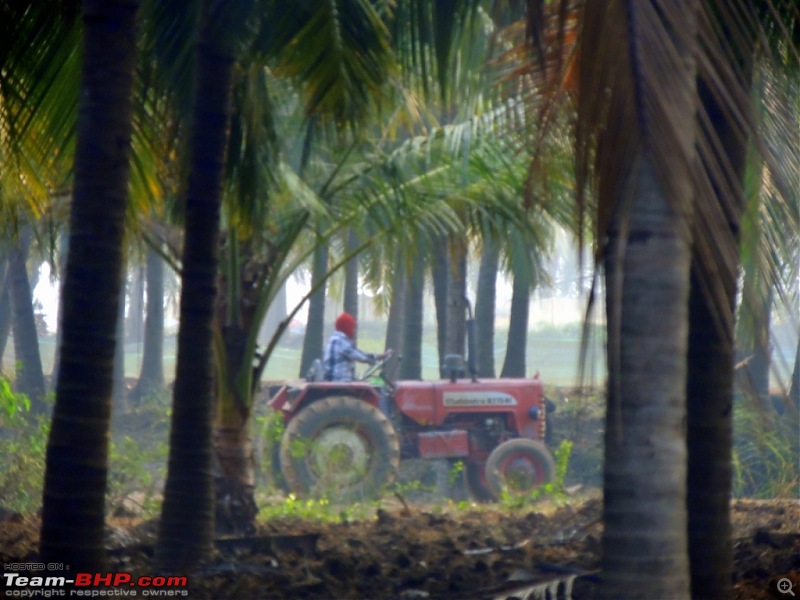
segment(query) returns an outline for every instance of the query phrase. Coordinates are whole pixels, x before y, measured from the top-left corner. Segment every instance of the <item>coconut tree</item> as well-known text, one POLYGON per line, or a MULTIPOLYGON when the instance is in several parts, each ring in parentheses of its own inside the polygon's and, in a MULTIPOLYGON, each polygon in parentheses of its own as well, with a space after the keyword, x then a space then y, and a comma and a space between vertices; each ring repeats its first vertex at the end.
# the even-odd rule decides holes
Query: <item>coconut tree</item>
MULTIPOLYGON (((397 374, 399 366, 409 357, 405 357, 405 327, 407 312, 406 301, 412 295, 409 285, 409 276, 407 272, 409 267, 418 264, 406 265, 399 248, 393 251, 394 260, 388 261, 394 268, 390 276, 391 286, 391 294, 387 311, 385 342, 385 348, 392 349, 394 354, 390 357, 387 369, 389 373, 397 374)), ((421 363, 420 368, 415 378, 421 378, 421 363)))
MULTIPOLYGON (((515 226, 482 232, 482 239, 497 245, 497 257, 491 260, 513 279, 511 309, 506 356, 502 371, 503 376, 525 377, 527 367, 526 354, 530 295, 535 287, 550 281, 543 268, 543 258, 552 252, 552 239, 559 228, 574 232, 577 226, 571 206, 573 201, 571 182, 574 176, 568 153, 564 129, 560 129, 547 139, 537 141, 538 145, 547 147, 539 152, 547 157, 537 160, 537 168, 547 174, 540 178, 533 178, 530 173, 531 155, 525 152, 504 150, 502 142, 494 148, 494 160, 483 159, 479 166, 494 193, 504 196, 508 202, 518 204, 526 217, 526 226, 515 226), (498 160, 510 154, 516 157, 514 161, 498 160)), ((479 335, 479 353, 494 345, 493 334, 494 309, 493 302, 486 302, 489 308, 481 307, 480 281, 476 303, 476 322, 479 335)), ((511 148, 524 143, 525 137, 514 136, 511 148)), ((494 285, 494 276, 491 281, 485 283, 484 288, 494 285)), ((494 361, 487 356, 490 365, 494 361)))
MULTIPOLYGON (((510 309, 509 328, 506 345, 505 357, 500 377, 527 377, 527 335, 529 322, 530 300, 532 292, 541 282, 546 280, 541 263, 540 256, 531 256, 520 252, 510 253, 507 262, 507 271, 512 280, 512 293, 510 309)), ((510 237, 509 242, 511 246, 524 243, 520 234, 510 237)))
POLYGON ((116 342, 115 346, 112 376, 112 403, 115 408, 124 412, 128 410, 126 394, 127 390, 125 375, 125 307, 127 295, 127 281, 125 265, 123 265, 123 275, 121 283, 117 293, 117 315, 114 336, 116 342))
POLYGON ((2 277, 0 277, 2 284, 0 288, 0 365, 2 365, 2 358, 5 353, 5 349, 11 328, 11 308, 10 295, 8 287, 7 266, 7 259, 2 259, 2 277))
POLYGON ((323 354, 325 321, 325 289, 324 282, 329 269, 328 259, 329 255, 327 246, 321 244, 316 246, 313 255, 311 273, 311 286, 316 290, 309 299, 308 314, 300 364, 300 376, 304 376, 307 372, 314 360, 321 358, 323 354))
POLYGON ((4 78, 34 85, 18 94, 7 114, 16 124, 9 139, 11 152, 24 155, 33 144, 34 153, 15 165, 37 165, 40 176, 25 176, 28 199, 42 180, 49 188, 34 215, 45 213, 57 232, 64 212, 70 212, 74 249, 61 294, 58 363, 56 403, 48 446, 41 541, 42 555, 58 561, 98 568, 103 561, 103 510, 106 476, 107 438, 115 331, 111 323, 116 322, 123 237, 122 233, 129 182, 137 189, 137 178, 128 179, 132 108, 131 101, 135 47, 134 25, 138 2, 90 3, 83 5, 83 18, 91 25, 82 29, 74 19, 80 12, 78 3, 58 3, 26 3, 23 13, 14 14, 22 5, 3 5, 3 22, 16 24, 14 35, 3 37, 4 78), (77 127, 79 87, 85 90, 77 127), (72 193, 71 206, 63 201, 72 193))
POLYGON ((581 83, 587 91, 579 110, 580 124, 596 127, 592 131, 598 146, 595 170, 601 197, 600 227, 607 286, 608 354, 609 373, 604 493, 603 586, 606 597, 690 597, 686 517, 686 448, 684 434, 686 365, 692 210, 691 171, 695 158, 696 133, 694 125, 698 3, 612 2, 585 4, 582 16, 581 83), (603 102, 592 101, 587 90, 608 85, 609 94, 603 102), (604 151, 613 139, 615 152, 604 151))
MULTIPOLYGON (((359 264, 358 260, 351 260, 346 265, 344 269, 344 278, 343 305, 344 311, 358 317, 359 311, 359 264)), ((359 244, 357 231, 351 229, 346 234, 346 238, 345 247, 348 254, 356 250, 359 244)), ((354 341, 357 341, 357 330, 356 332, 354 341)))
POLYGON ((422 353, 423 317, 425 274, 425 261, 418 257, 415 261, 413 255, 404 277, 405 285, 405 292, 403 302, 404 309, 401 347, 403 352, 399 373, 399 379, 417 380, 422 379, 422 353))
MULTIPOLYGON (((778 133, 770 123, 782 122, 781 111, 773 105, 765 127, 754 126, 758 105, 752 100, 764 94, 752 93, 759 63, 774 65, 776 55, 762 40, 775 42, 775 31, 781 30, 779 46, 793 47, 787 33, 797 39, 798 13, 786 5, 778 11, 760 3, 721 2, 725 10, 708 12, 703 38, 712 49, 699 74, 700 128, 708 145, 700 145, 704 168, 695 184, 700 217, 696 222, 690 319, 687 435, 689 454, 688 490, 690 554, 693 593, 698 597, 723 597, 731 594, 733 559, 728 498, 732 479, 732 417, 734 313, 737 277, 740 273, 740 257, 762 253, 756 249, 765 243, 772 247, 762 256, 777 256, 785 246, 774 234, 752 236, 761 229, 752 209, 773 213, 762 222, 797 222, 796 210, 780 208, 794 193, 786 194, 796 177, 796 161, 784 160, 787 133, 778 133), (745 195, 747 170, 762 171, 757 165, 763 161, 768 167, 763 201, 756 204, 745 195), (748 155, 748 145, 759 149, 757 160, 751 151, 748 155)), ((757 278, 771 282, 762 288, 762 303, 782 280, 780 267, 761 269, 757 278)), ((755 275, 749 261, 744 260, 746 305, 754 302, 750 283, 755 275)), ((791 132, 795 127, 778 127, 778 131, 791 132)))
POLYGON ((133 398, 145 398, 164 389, 165 385, 163 361, 165 274, 165 264, 159 252, 149 246, 146 250, 146 259, 145 274, 147 298, 146 302, 142 361, 142 365, 136 385, 128 395, 133 398))
POLYGON ((494 326, 496 302, 496 289, 499 266, 499 251, 496 240, 488 238, 484 242, 481 254, 478 278, 476 290, 475 315, 478 356, 477 361, 478 375, 483 377, 495 378, 494 339, 494 326))
POLYGON ((789 396, 792 406, 800 413, 800 340, 798 340, 798 345, 795 354, 795 359, 794 366, 792 370, 791 381, 790 385, 789 396))
MULTIPOLYGON (((316 4, 297 6, 290 11, 282 10, 280 3, 265 3, 269 10, 261 21, 262 31, 255 39, 253 47, 255 59, 262 56, 269 60, 275 78, 292 84, 294 97, 288 104, 309 116, 307 132, 320 131, 335 139, 354 138, 355 124, 371 113, 373 101, 382 94, 393 66, 386 23, 392 14, 366 2, 352 1, 337 6, 316 4)), ((237 282, 240 276, 232 269, 226 277, 232 289, 250 290, 238 297, 256 301, 248 310, 255 323, 259 323, 289 271, 296 267, 298 255, 304 260, 318 248, 323 251, 336 234, 341 237, 341 225, 327 213, 340 191, 359 177, 353 173, 339 181, 338 174, 347 160, 328 154, 332 167, 323 164, 315 133, 313 140, 310 135, 283 156, 272 160, 242 135, 241 140, 256 150, 251 156, 259 157, 262 172, 271 171, 277 184, 262 197, 261 212, 269 217, 270 229, 260 239, 261 246, 256 278, 246 287, 237 282), (288 193, 294 194, 294 204, 279 208, 280 214, 270 213, 288 193), (293 247, 297 241, 305 245, 295 254, 293 247)), ((237 326, 245 335, 229 349, 239 348, 239 352, 224 351, 218 364, 225 364, 225 373, 220 377, 222 414, 231 424, 218 431, 240 431, 239 438, 246 437, 253 390, 252 382, 257 380, 269 357, 275 342, 299 307, 293 309, 259 359, 253 376, 252 362, 255 352, 255 341, 248 329, 237 326)), ((231 315, 242 315, 245 307, 237 307, 232 296, 226 301, 231 315)), ((315 282, 315 291, 322 288, 330 272, 327 268, 315 282)), ((342 213, 356 216, 352 206, 340 208, 342 213)), ((229 335, 234 321, 222 322, 229 335)), ((229 156, 244 156, 237 142, 236 151, 229 156)), ((297 120, 290 116, 283 124, 290 125, 297 120)), ((320 349, 306 355, 316 359, 320 349)), ((249 135, 258 128, 242 129, 249 135)), ((246 189, 239 178, 238 190, 246 189)), ((246 495, 249 484, 241 487, 246 495)), ((233 476, 237 469, 228 469, 233 476)))
MULTIPOLYGON (((279 338, 301 306, 293 307, 264 349, 256 355, 257 334, 268 309, 290 275, 311 256, 315 256, 311 291, 303 302, 323 293, 327 280, 354 255, 363 250, 371 241, 364 242, 352 252, 328 265, 329 247, 332 241, 340 239, 348 223, 365 216, 363 207, 352 204, 342 212, 331 214, 332 201, 326 195, 342 165, 333 167, 317 193, 278 153, 271 168, 277 185, 267 189, 268 203, 259 209, 260 220, 229 230, 225 246, 224 292, 217 313, 217 351, 219 374, 219 408, 216 423, 216 443, 219 462, 218 495, 228 500, 217 504, 234 508, 228 515, 218 515, 228 529, 250 528, 254 515, 254 468, 249 429, 254 396, 260 376, 279 338)), ((309 355, 311 360, 321 354, 323 313, 319 310, 319 351, 309 355)), ((236 219, 236 209, 229 209, 231 223, 236 219)))
POLYGON ((531 272, 525 269, 511 271, 512 283, 512 294, 510 308, 509 331, 507 339, 505 357, 500 377, 525 377, 527 366, 527 334, 529 321, 530 301, 531 295, 536 283, 530 281, 531 272))
POLYGON ((73 145, 71 136, 64 133, 74 122, 77 65, 76 54, 78 35, 74 25, 77 3, 65 1, 53 6, 43 2, 5 3, 0 9, 0 19, 4 23, 0 51, 0 95, 4 108, 0 123, 3 140, 0 146, 0 186, 3 190, 3 218, 6 225, 6 235, 14 248, 4 253, 4 259, 10 257, 11 276, 5 277, 3 315, 10 318, 2 326, 6 336, 11 322, 10 291, 14 294, 17 326, 21 331, 15 337, 18 358, 19 382, 34 398, 35 406, 41 409, 44 392, 37 338, 34 331, 29 278, 25 263, 38 220, 49 208, 53 191, 62 185, 73 145))
MULTIPOLYGON (((687 596, 689 591, 688 543, 692 562, 691 589, 699 597, 730 596, 729 490, 733 312, 746 140, 757 134, 749 114, 749 70, 752 59, 752 5, 738 2, 696 3, 609 3, 603 7, 590 3, 583 7, 578 118, 580 148, 592 148, 599 201, 598 230, 607 283, 609 394, 606 441, 604 576, 608 597, 687 596), (690 512, 686 529, 686 448, 682 421, 688 420, 688 493, 690 512), (659 286, 655 298, 644 293, 642 286, 659 286), (645 519, 649 525, 646 537, 636 535, 645 519), (599 87, 609 91, 601 100, 594 92, 599 87), (647 551, 658 546, 658 557, 647 551), (670 332, 660 330, 669 320, 670 332), (658 516, 647 513, 657 506, 658 516), (648 473, 664 474, 654 480, 648 473), (625 122, 634 116, 636 125, 625 122)), ((588 160, 580 163, 579 174, 586 175, 588 160)))
POLYGON ((45 410, 44 398, 46 387, 39 348, 38 336, 33 307, 32 290, 28 274, 27 262, 32 235, 30 226, 26 226, 19 234, 11 250, 8 263, 8 278, 11 301, 17 376, 15 385, 18 392, 28 395, 34 409, 40 412, 45 410))
POLYGON ((199 36, 196 50, 195 83, 192 126, 189 144, 190 166, 186 191, 186 221, 182 263, 181 325, 178 337, 178 349, 168 469, 155 563, 162 569, 183 569, 194 565, 211 550, 214 501, 211 476, 212 456, 211 441, 213 401, 213 323, 216 305, 216 285, 223 174, 231 112, 232 82, 237 37, 249 17, 247 3, 221 2, 203 2, 199 19, 199 36))
POLYGON ((132 94, 136 52, 135 19, 139 2, 128 0, 83 2, 83 57, 74 187, 70 226, 70 245, 62 297, 62 338, 54 413, 48 442, 42 514, 41 555, 44 562, 63 562, 76 569, 102 569, 104 561, 104 511, 111 393, 117 301, 122 272, 122 245, 127 194, 132 116, 132 94))
POLYGON ((440 237, 434 241, 433 261, 430 266, 436 318, 437 334, 437 355, 439 362, 439 372, 443 376, 443 358, 447 354, 445 342, 446 338, 447 314, 447 294, 449 274, 448 261, 448 255, 446 239, 440 237))

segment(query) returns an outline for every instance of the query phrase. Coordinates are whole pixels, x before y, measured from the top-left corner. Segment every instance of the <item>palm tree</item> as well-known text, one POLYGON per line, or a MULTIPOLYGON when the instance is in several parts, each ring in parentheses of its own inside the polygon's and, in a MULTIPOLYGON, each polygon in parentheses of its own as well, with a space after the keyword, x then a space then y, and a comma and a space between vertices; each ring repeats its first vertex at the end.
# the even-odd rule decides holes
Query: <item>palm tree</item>
POLYGON ((140 264, 136 264, 131 268, 129 277, 130 281, 130 306, 125 323, 125 340, 130 343, 141 343, 144 326, 144 315, 145 311, 144 306, 145 287, 144 280, 144 267, 140 264))
MULTIPOLYGON (((740 106, 727 105, 713 88, 714 73, 701 78, 700 99, 724 151, 707 171, 708 181, 701 190, 726 209, 727 219, 716 225, 716 242, 712 250, 699 245, 693 258, 692 295, 690 301, 690 331, 687 434, 689 454, 688 491, 690 552, 693 594, 702 599, 732 595, 733 556, 729 498, 733 480, 732 463, 734 365, 734 318, 737 278, 744 272, 738 320, 743 329, 754 323, 748 335, 739 337, 740 343, 749 339, 756 352, 754 363, 760 363, 762 393, 768 393, 769 359, 765 354, 772 290, 781 288, 781 267, 771 266, 772 256, 792 256, 782 240, 792 239, 775 231, 789 223, 797 223, 796 209, 787 210, 778 190, 786 184, 780 139, 787 133, 774 134, 775 123, 783 120, 778 109, 758 132, 751 123, 744 129, 734 116, 747 110, 754 79, 769 79, 768 70, 757 73, 758 17, 752 6, 733 6, 743 25, 741 30, 729 29, 720 47, 731 49, 714 63, 715 72, 729 71, 735 79, 740 106), (748 157, 748 143, 765 138, 769 153, 758 158, 748 157), (754 192, 746 193, 748 170, 758 173, 754 192), (718 283, 717 298, 712 299, 702 292, 710 281, 718 283), (711 262, 707 255, 712 252, 717 260, 711 262), (762 320, 753 319, 753 314, 761 313, 762 320)), ((791 132, 793 126, 782 128, 791 132)))
POLYGON ((516 265, 512 261, 512 294, 510 310, 510 316, 505 358, 500 377, 525 377, 527 368, 527 337, 531 294, 537 283, 535 271, 526 266, 516 265))
MULTIPOLYGON (((466 241, 455 235, 450 236, 447 245, 447 274, 445 326, 444 356, 451 355, 465 356, 466 327, 467 277, 466 268, 468 251, 466 241)), ((440 362, 445 357, 440 356, 440 362)))
POLYGON ((580 124, 591 127, 599 148, 594 173, 598 180, 601 203, 599 239, 607 240, 602 250, 607 283, 608 358, 609 370, 604 493, 603 594, 610 598, 689 598, 690 590, 686 520, 686 450, 684 434, 685 395, 692 204, 691 170, 695 155, 694 98, 697 3, 586 3, 582 17, 581 78, 587 94, 580 97, 580 124), (588 96, 588 90, 600 82, 608 85, 609 95, 601 102, 588 96), (658 47, 645 33, 659 32, 658 47), (653 51, 655 47, 669 49, 668 56, 653 51), (614 156, 604 148, 614 139, 614 156))
POLYGON ((733 318, 746 138, 757 137, 749 112, 749 67, 752 63, 752 5, 733 1, 716 3, 610 2, 608 7, 588 2, 582 13, 579 116, 580 174, 588 174, 587 148, 592 147, 599 200, 598 239, 608 239, 600 251, 606 271, 609 379, 606 448, 604 575, 608 597, 688 596, 690 586, 695 597, 728 597, 731 583, 728 505, 730 490, 730 426, 732 378, 733 318), (688 421, 688 483, 683 469, 687 456, 682 421, 688 421), (643 291, 643 286, 660 286, 656 298, 643 291), (636 533, 645 520, 652 525, 644 536, 636 533), (648 282, 645 268, 662 272, 648 282), (685 554, 688 548, 692 563, 691 583, 685 554), (594 93, 597 89, 609 90, 602 100, 594 93), (670 282, 656 280, 669 271, 670 282), (659 504, 657 515, 647 513, 659 504), (685 514, 687 487, 689 515, 685 514), (670 332, 661 329, 669 321, 670 332))
POLYGON ((446 347, 447 325, 447 310, 449 272, 448 263, 448 256, 446 240, 440 237, 433 242, 433 259, 430 266, 437 328, 437 353, 440 374, 444 376, 442 370, 444 357, 447 353, 446 347))
MULTIPOLYGON (((359 264, 357 259, 348 261, 344 269, 344 278, 343 309, 357 318, 359 313, 359 264)), ((359 244, 357 231, 351 229, 346 234, 345 250, 349 255, 356 250, 359 244)), ((357 341, 357 330, 356 332, 354 341, 357 341)))
POLYGON ((114 355, 112 381, 112 405, 118 410, 124 413, 128 410, 126 394, 127 390, 125 376, 125 309, 127 294, 127 279, 125 266, 123 263, 123 277, 119 288, 117 291, 117 305, 118 309, 114 336, 116 341, 114 355))
MULTIPOLYGON (((390 264, 394 267, 391 271, 391 296, 389 302, 385 340, 385 348, 393 350, 393 355, 387 367, 389 373, 398 374, 402 361, 406 361, 405 350, 406 302, 411 293, 408 289, 408 277, 406 265, 402 258, 399 248, 389 252, 396 258, 390 264)), ((415 378, 421 378, 421 370, 415 378)))
POLYGON ((795 357, 794 366, 792 370, 791 380, 789 394, 791 404, 795 409, 796 411, 800 412, 800 338, 795 353, 795 357))
POLYGON ((403 354, 399 369, 399 379, 416 380, 422 379, 422 353, 425 262, 421 257, 415 257, 411 255, 409 263, 404 272, 405 290, 403 301, 404 307, 402 337, 402 348, 403 354))
POLYGON ((148 246, 146 253, 146 264, 145 273, 147 297, 141 370, 136 385, 129 395, 133 398, 145 398, 164 389, 165 384, 163 362, 164 314, 164 266, 164 262, 159 252, 148 246))
POLYGON ((523 274, 513 275, 512 284, 512 294, 510 308, 509 329, 506 344, 505 358, 501 372, 501 377, 525 377, 527 367, 527 335, 529 320, 531 286, 523 274))
MULTIPOLYGON (((343 126, 357 121, 384 84, 389 56, 383 15, 364 3, 348 3, 331 12, 331 5, 303 5, 286 12, 275 2, 264 2, 264 10, 251 12, 252 5, 231 2, 219 4, 219 17, 245 23, 250 18, 257 20, 253 38, 224 34, 247 50, 234 54, 243 73, 236 97, 254 123, 234 121, 226 188, 233 202, 226 209, 225 264, 224 277, 226 295, 221 297, 214 332, 219 402, 217 429, 219 437, 221 480, 235 491, 230 497, 241 505, 245 522, 253 519, 252 486, 247 474, 249 413, 252 406, 254 374, 257 381, 285 324, 281 326, 253 369, 257 332, 273 297, 287 277, 287 270, 297 264, 291 255, 292 245, 304 231, 311 212, 318 210, 320 197, 309 191, 285 163, 275 160, 257 141, 270 133, 264 122, 263 88, 256 90, 255 86, 269 78, 263 61, 272 60, 272 73, 295 82, 308 112, 343 126), (268 213, 274 206, 274 188, 264 195, 254 194, 260 183, 271 179, 279 184, 278 196, 289 190, 301 192, 298 200, 314 196, 311 207, 300 202, 294 209, 271 215, 270 229, 263 233, 276 237, 255 248, 267 255, 264 263, 261 256, 245 256, 239 251, 249 245, 249 224, 259 224, 251 215, 268 213), (238 94, 249 89, 257 94, 238 94), (268 198, 270 203, 253 201, 268 198)), ((169 527, 165 525, 170 496, 180 489, 167 483, 162 534, 168 532, 176 545, 198 545, 194 539, 179 540, 181 527, 172 517, 177 517, 180 497, 173 504, 169 527)), ((189 456, 194 450, 196 433, 190 420, 180 437, 173 433, 171 456, 189 456)), ((182 416, 196 410, 193 405, 178 409, 180 378, 189 376, 179 369, 176 378, 175 432, 182 416)), ((202 551, 187 548, 186 560, 191 563, 202 551)), ((173 555, 162 541, 161 561, 173 555)), ((178 478, 179 464, 170 465, 170 472, 178 478)), ((326 244, 331 235, 319 236, 318 244, 326 244)), ((206 429, 199 429, 204 443, 206 429)), ((205 475, 198 472, 197 485, 205 475)), ((203 456, 196 465, 202 470, 203 456)))
POLYGON ((496 302, 496 283, 499 266, 499 251, 497 242, 489 237, 484 242, 481 258, 476 291, 475 316, 478 354, 477 359, 478 376, 495 378, 494 336, 494 326, 496 302))
POLYGON ((88 1, 83 3, 83 58, 73 197, 70 225, 70 244, 63 290, 62 337, 54 412, 48 441, 42 514, 41 551, 42 561, 67 563, 74 569, 96 570, 104 567, 104 513, 110 409, 118 291, 122 275, 122 254, 132 123, 132 93, 136 52, 135 21, 138 4, 135 0, 88 1))
POLYGON ((34 316, 32 290, 28 273, 27 262, 31 240, 31 226, 26 226, 20 232, 10 253, 8 264, 8 278, 11 301, 17 376, 15 385, 18 392, 26 394, 30 399, 32 408, 38 412, 45 412, 44 399, 46 388, 39 348, 39 338, 34 316))
POLYGON ((2 266, 2 275, 0 279, 2 283, 2 287, 0 287, 0 372, 2 372, 2 359, 5 353, 5 350, 11 328, 11 303, 8 282, 8 260, 4 258, 0 260, 2 266))
POLYGON ((315 359, 320 359, 323 354, 325 322, 325 287, 323 283, 329 270, 328 259, 328 247, 320 243, 314 250, 311 274, 311 286, 317 290, 311 297, 309 301, 308 316, 300 364, 300 377, 304 376, 315 359))
POLYGON ((182 266, 182 286, 175 385, 167 478, 155 562, 161 570, 189 569, 211 550, 213 533, 214 499, 212 484, 212 412, 214 407, 213 344, 213 327, 217 296, 216 284, 218 263, 220 218, 225 155, 230 123, 235 41, 250 15, 238 12, 233 2, 202 2, 196 57, 192 126, 189 140, 190 166, 186 191, 186 219, 182 266))

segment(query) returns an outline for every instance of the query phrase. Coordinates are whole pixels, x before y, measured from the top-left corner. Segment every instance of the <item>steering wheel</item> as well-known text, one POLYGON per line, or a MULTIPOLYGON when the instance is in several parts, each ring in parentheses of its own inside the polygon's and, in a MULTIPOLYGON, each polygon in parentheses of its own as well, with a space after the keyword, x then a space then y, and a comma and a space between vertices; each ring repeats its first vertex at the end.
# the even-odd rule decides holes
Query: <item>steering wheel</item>
POLYGON ((375 375, 381 372, 381 371, 389 359, 393 354, 391 350, 388 350, 383 358, 379 359, 374 363, 368 367, 361 377, 361 381, 367 381, 375 375))

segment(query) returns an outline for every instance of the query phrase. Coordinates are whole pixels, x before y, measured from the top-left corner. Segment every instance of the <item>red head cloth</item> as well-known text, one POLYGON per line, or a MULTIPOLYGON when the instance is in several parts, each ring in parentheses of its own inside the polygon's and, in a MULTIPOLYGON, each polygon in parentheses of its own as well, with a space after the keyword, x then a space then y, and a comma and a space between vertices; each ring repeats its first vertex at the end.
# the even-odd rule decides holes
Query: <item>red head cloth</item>
POLYGON ((356 321, 354 317, 348 313, 344 312, 335 320, 335 327, 337 331, 344 333, 347 337, 353 339, 356 327, 356 321))

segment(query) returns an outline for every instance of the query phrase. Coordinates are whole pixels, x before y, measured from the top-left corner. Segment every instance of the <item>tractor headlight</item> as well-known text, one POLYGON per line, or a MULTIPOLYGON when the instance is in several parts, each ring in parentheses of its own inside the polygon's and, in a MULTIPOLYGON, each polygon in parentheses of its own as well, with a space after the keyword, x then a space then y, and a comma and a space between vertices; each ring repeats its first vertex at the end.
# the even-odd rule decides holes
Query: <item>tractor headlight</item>
POLYGON ((540 409, 538 406, 534 406, 529 409, 528 413, 531 420, 539 420, 540 414, 540 409))

